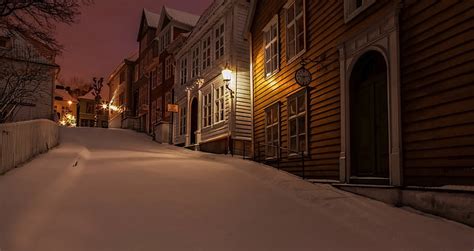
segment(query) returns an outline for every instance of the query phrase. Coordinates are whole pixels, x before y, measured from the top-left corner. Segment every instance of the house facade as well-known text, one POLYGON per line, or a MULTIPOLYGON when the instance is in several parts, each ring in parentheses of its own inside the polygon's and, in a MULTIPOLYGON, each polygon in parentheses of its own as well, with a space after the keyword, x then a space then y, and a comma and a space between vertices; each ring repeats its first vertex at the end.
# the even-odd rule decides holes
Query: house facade
POLYGON ((69 92, 70 88, 65 87, 61 85, 56 85, 54 93, 54 104, 55 121, 56 121, 63 125, 71 126, 75 126, 78 124, 71 124, 72 121, 76 121, 77 117, 77 106, 78 102, 76 98, 72 97, 69 92))
POLYGON ((139 47, 138 57, 135 64, 134 80, 132 89, 133 95, 134 110, 138 123, 137 129, 142 132, 151 133, 152 129, 151 126, 150 95, 150 83, 153 78, 152 73, 158 57, 157 49, 156 32, 160 17, 159 15, 148 10, 144 9, 142 13, 137 40, 139 47))
POLYGON ((254 14, 248 30, 251 35, 251 55, 254 102, 253 111, 254 152, 256 157, 271 164, 277 162, 280 168, 307 178, 354 184, 407 186, 474 185, 474 148, 474 122, 471 118, 474 111, 474 91, 472 69, 472 37, 469 30, 472 13, 466 13, 474 5, 472 1, 404 1, 372 0, 318 1, 297 0, 281 1, 253 0, 254 14))
POLYGON ((224 153, 242 151, 244 147, 251 149, 251 97, 249 52, 248 41, 245 37, 245 24, 249 14, 249 2, 241 0, 226 1, 216 0, 209 6, 183 44, 176 52, 175 100, 179 111, 173 122, 174 144, 216 153, 224 153), (231 75, 230 79, 224 80, 222 72, 225 68, 231 75))
POLYGON ((109 86, 109 93, 110 101, 109 106, 115 109, 109 109, 109 127, 114 128, 118 128, 135 129, 137 125, 137 120, 134 113, 133 98, 133 82, 134 78, 135 62, 138 56, 138 51, 125 59, 121 63, 109 77, 107 85, 109 86))
POLYGON ((59 67, 55 62, 55 53, 47 46, 18 32, 11 31, 0 29, 0 93, 2 93, 2 97, 0 97, 1 117, 7 120, 2 122, 13 122, 37 119, 54 119, 54 111, 53 106, 55 83, 56 78, 59 71, 59 67))
POLYGON ((108 128, 109 119, 108 118, 109 113, 107 109, 102 108, 101 104, 107 104, 108 100, 107 96, 109 92, 108 86, 105 85, 101 91, 101 96, 100 103, 98 104, 93 93, 94 89, 90 91, 86 94, 77 98, 78 102, 77 115, 77 125, 81 127, 93 127, 108 128), (97 117, 97 124, 95 123, 97 117))
POLYGON ((151 124, 156 141, 163 143, 172 143, 173 137, 172 125, 174 113, 168 110, 168 105, 174 104, 174 97, 175 67, 175 48, 179 48, 182 44, 188 33, 192 30, 199 18, 199 16, 189 13, 177 10, 164 6, 160 14, 160 19, 156 33, 156 37, 158 48, 158 64, 155 65, 154 72, 151 84, 150 107, 152 121, 151 124))

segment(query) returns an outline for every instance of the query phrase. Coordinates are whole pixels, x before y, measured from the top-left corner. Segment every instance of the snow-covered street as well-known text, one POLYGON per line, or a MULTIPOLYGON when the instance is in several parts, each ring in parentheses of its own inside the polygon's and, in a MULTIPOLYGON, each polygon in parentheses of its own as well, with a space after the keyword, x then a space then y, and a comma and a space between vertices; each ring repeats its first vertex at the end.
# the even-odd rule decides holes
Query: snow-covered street
POLYGON ((474 247, 474 229, 464 225, 405 209, 392 207, 383 203, 344 192, 327 185, 308 183, 290 175, 251 161, 193 151, 171 146, 157 144, 145 135, 125 130, 85 128, 61 130, 61 145, 48 153, 37 157, 29 163, 0 177, 0 251, 69 250, 268 250, 458 250, 472 251, 474 247))

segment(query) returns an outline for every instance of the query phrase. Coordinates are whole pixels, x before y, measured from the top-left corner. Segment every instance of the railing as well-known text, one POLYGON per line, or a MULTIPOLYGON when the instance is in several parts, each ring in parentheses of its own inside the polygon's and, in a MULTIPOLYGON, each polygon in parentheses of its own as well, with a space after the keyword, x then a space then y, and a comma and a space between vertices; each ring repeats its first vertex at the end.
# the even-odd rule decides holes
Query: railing
POLYGON ((243 159, 248 159, 252 160, 256 162, 263 163, 288 172, 306 179, 307 177, 306 163, 309 158, 306 152, 302 151, 297 151, 284 147, 280 146, 272 145, 256 142, 252 152, 250 148, 251 144, 250 142, 243 141, 239 148, 235 143, 232 143, 232 147, 231 154, 234 155, 234 154, 241 155, 243 159))

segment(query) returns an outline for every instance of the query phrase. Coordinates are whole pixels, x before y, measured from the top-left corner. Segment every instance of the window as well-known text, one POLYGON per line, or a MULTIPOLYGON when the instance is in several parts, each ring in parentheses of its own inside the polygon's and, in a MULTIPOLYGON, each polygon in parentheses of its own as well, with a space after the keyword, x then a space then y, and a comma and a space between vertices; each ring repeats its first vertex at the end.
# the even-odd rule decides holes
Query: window
POLYGON ((151 72, 150 76, 151 80, 150 78, 151 84, 151 88, 154 89, 157 87, 157 70, 155 69, 151 72))
POLYGON ((172 60, 170 56, 168 56, 165 60, 165 78, 166 80, 172 77, 174 69, 172 60))
POLYGON ((203 127, 207 127, 211 125, 211 117, 212 119, 211 110, 211 93, 209 93, 203 96, 203 127))
POLYGON ((120 84, 123 84, 121 83, 125 82, 126 74, 126 72, 127 71, 123 70, 120 72, 119 79, 120 84))
POLYGON ((278 157, 280 143, 279 142, 280 136, 279 127, 280 129, 279 108, 279 102, 265 109, 265 131, 266 157, 274 158, 278 157))
POLYGON ((151 119, 152 123, 156 123, 157 119, 157 105, 155 99, 153 102, 152 100, 151 109, 151 119))
POLYGON ((264 34, 265 46, 264 50, 265 52, 265 76, 267 77, 273 74, 278 71, 279 65, 279 50, 278 37, 279 39, 278 32, 278 16, 276 15, 267 25, 263 30, 264 34))
POLYGON ((181 59, 180 70, 180 81, 181 85, 184 85, 187 81, 187 59, 188 58, 184 57, 181 59))
POLYGON ((199 76, 199 59, 200 55, 199 50, 200 49, 199 46, 196 46, 194 50, 192 52, 192 72, 191 77, 194 78, 199 76))
POLYGON ((158 99, 157 97, 156 104, 156 108, 155 112, 156 116, 156 120, 154 121, 162 121, 163 116, 162 115, 162 99, 160 96, 158 99))
POLYGON ((303 53, 306 47, 305 34, 305 5, 304 0, 295 0, 290 3, 286 9, 286 38, 287 46, 286 44, 287 52, 287 60, 290 61, 298 56, 303 53))
POLYGON ((94 103, 87 103, 86 106, 86 113, 92 114, 94 113, 94 109, 95 107, 94 103))
POLYGON ((211 65, 211 37, 209 34, 207 37, 206 36, 202 42, 202 56, 203 60, 202 65, 202 70, 204 70, 211 65))
POLYGON ((293 95, 288 98, 288 113, 289 135, 289 149, 294 153, 307 152, 307 132, 306 101, 306 91, 302 91, 293 95))
POLYGON ((346 23, 353 19, 354 18, 359 14, 376 2, 376 0, 344 0, 344 18, 346 23))
POLYGON ((160 63, 159 64, 157 68, 157 85, 161 85, 162 83, 163 66, 163 65, 164 64, 160 63))
POLYGON ((214 89, 215 93, 214 97, 215 99, 215 110, 214 108, 215 114, 215 121, 213 122, 217 123, 224 120, 224 107, 225 109, 224 97, 225 93, 224 92, 224 85, 214 89))
POLYGON ((184 106, 183 105, 180 111, 180 135, 185 135, 186 133, 186 129, 187 123, 186 107, 184 106))
POLYGON ((215 29, 215 55, 216 61, 224 55, 224 22, 217 27, 215 29))

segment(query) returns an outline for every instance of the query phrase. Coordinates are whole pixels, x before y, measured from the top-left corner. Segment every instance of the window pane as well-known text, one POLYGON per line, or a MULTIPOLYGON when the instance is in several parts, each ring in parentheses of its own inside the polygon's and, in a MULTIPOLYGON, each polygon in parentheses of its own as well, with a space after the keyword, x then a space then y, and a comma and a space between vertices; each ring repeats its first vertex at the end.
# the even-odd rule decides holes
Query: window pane
POLYGON ((292 119, 289 121, 290 127, 290 136, 293 136, 297 134, 297 130, 296 132, 297 127, 296 123, 296 119, 292 119))
POLYGON ((299 14, 303 11, 303 0, 296 0, 295 3, 295 15, 297 16, 299 14))
POLYGON ((293 98, 289 100, 289 115, 291 116, 295 114, 296 114, 296 100, 293 98))
POLYGON ((298 118, 298 134, 305 133, 306 129, 305 116, 303 115, 298 118))
POLYGON ((278 127, 278 125, 274 125, 276 126, 273 126, 272 131, 273 131, 272 140, 275 142, 277 142, 279 137, 278 130, 279 132, 278 127))
POLYGON ((287 22, 289 23, 293 21, 294 19, 294 5, 291 5, 287 10, 287 22))
MULTIPOLYGON (((291 137, 290 140, 290 150, 297 151, 297 138, 295 137, 291 137)), ((293 151, 292 153, 294 153, 293 151)))
POLYGON ((278 110, 277 107, 274 107, 272 110, 272 123, 277 123, 278 121, 278 113, 277 115, 278 110))
POLYGON ((302 151, 306 151, 306 135, 300 135, 299 138, 299 149, 297 150, 302 151))
POLYGON ((301 112, 305 111, 306 105, 305 99, 305 95, 301 95, 297 97, 298 101, 298 113, 301 112))

